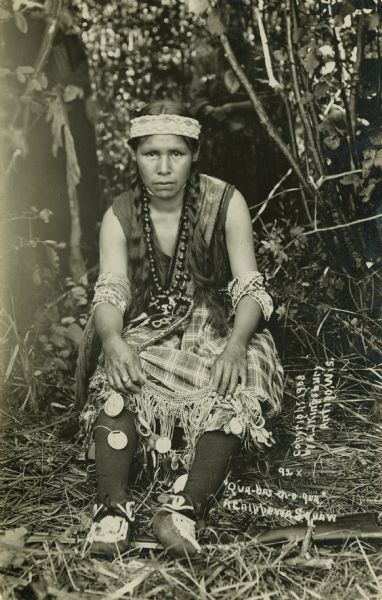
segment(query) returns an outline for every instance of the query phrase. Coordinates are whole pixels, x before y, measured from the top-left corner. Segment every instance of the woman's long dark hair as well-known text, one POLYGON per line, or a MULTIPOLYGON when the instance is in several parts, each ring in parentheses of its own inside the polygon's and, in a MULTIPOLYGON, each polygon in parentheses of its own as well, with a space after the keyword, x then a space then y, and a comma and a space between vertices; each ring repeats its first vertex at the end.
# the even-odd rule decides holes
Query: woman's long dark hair
MULTIPOLYGON (((193 166, 185 190, 185 197, 188 201, 188 213, 189 241, 187 255, 187 267, 195 287, 195 299, 197 303, 205 303, 210 310, 210 322, 220 333, 224 333, 226 329, 226 313, 222 289, 226 286, 229 275, 223 223, 217 223, 211 243, 208 247, 198 222, 198 212, 197 208, 200 195, 200 175, 193 166)), ((133 205, 131 231, 127 244, 133 297, 131 317, 137 316, 148 305, 153 284, 151 276, 148 252, 143 226, 143 185, 134 160, 132 167, 130 180, 133 205)), ((179 103, 171 101, 159 101, 146 106, 134 116, 165 114, 173 114, 190 117, 189 112, 179 103)), ((198 142, 194 139, 183 137, 193 154, 198 150, 198 142)), ((134 149, 138 147, 140 139, 136 138, 129 142, 134 149)))

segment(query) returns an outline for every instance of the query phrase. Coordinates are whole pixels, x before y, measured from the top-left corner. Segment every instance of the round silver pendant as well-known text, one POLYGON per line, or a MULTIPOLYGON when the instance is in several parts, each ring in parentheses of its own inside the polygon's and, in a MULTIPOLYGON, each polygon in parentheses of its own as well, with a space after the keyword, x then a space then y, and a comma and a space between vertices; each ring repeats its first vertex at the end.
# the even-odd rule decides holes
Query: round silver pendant
POLYGON ((156 440, 155 444, 155 448, 158 453, 163 454, 167 453, 171 448, 171 440, 166 436, 161 436, 156 440))
POLYGON ((111 417, 115 417, 119 415, 122 411, 124 407, 124 401, 122 396, 116 392, 113 392, 106 401, 104 405, 104 411, 107 416, 111 417))
POLYGON ((239 419, 237 417, 233 417, 230 421, 230 429, 232 434, 239 435, 243 432, 243 426, 239 419))
POLYGON ((112 430, 108 435, 107 440, 110 447, 114 449, 119 450, 123 449, 127 446, 128 442, 128 440, 127 435, 123 432, 119 430, 112 430))

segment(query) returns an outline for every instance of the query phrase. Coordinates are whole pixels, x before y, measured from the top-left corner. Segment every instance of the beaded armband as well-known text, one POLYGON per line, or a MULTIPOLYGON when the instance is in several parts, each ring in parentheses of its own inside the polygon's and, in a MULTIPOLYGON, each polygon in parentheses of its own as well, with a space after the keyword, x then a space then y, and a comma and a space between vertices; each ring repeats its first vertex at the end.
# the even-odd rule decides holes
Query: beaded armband
POLYGON ((258 271, 249 271, 241 273, 230 282, 227 289, 232 301, 233 313, 234 313, 240 300, 245 296, 250 296, 253 300, 257 301, 261 308, 265 319, 269 321, 273 311, 273 303, 272 299, 265 289, 264 284, 264 276, 258 271))
POLYGON ((93 309, 101 303, 107 303, 115 306, 124 314, 131 300, 131 286, 129 280, 124 276, 110 272, 106 272, 99 275, 99 276, 95 285, 93 303, 93 309))

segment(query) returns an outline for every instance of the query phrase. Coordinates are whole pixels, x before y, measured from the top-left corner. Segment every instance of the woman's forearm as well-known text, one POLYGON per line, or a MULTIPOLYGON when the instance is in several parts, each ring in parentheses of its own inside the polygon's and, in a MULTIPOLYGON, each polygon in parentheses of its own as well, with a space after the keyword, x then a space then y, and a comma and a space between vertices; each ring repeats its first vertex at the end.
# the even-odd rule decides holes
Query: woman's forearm
POLYGON ((94 315, 95 327, 97 333, 101 339, 103 347, 111 338, 120 337, 123 329, 123 316, 121 312, 117 307, 107 303, 102 303, 96 306, 94 315))
POLYGON ((247 348, 252 337, 256 331, 262 315, 262 310, 259 304, 249 296, 245 296, 239 301, 236 310, 233 329, 228 343, 236 343, 246 347, 247 348))

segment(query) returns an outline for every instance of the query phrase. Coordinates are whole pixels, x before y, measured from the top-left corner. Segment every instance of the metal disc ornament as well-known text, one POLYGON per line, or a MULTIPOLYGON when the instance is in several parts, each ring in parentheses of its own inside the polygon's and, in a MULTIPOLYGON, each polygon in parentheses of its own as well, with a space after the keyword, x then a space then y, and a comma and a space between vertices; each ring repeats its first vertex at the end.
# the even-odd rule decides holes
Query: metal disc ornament
POLYGON ((104 407, 104 411, 107 416, 111 417, 115 417, 119 415, 122 411, 124 407, 124 401, 121 395, 117 393, 112 393, 108 398, 105 403, 104 407))
POLYGON ((165 436, 161 436, 156 440, 155 444, 155 448, 158 453, 163 454, 167 453, 171 448, 171 439, 165 436))
POLYGON ((110 447, 114 449, 119 450, 123 449, 127 446, 128 442, 128 440, 127 436, 123 431, 117 430, 112 430, 108 435, 107 440, 110 447))
POLYGON ((232 434, 239 435, 243 432, 243 426, 239 419, 237 417, 233 417, 230 421, 230 430, 232 434))

